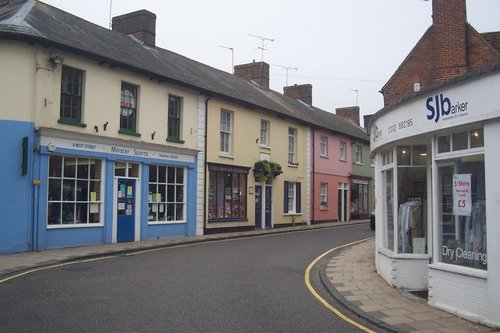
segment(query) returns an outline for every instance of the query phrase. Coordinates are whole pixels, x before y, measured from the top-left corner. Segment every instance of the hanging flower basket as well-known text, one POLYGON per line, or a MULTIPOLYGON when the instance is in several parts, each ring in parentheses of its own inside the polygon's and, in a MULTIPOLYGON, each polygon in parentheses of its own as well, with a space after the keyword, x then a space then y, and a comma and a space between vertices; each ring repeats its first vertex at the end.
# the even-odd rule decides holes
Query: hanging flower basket
POLYGON ((256 182, 265 182, 269 179, 277 176, 283 173, 281 166, 277 163, 264 160, 259 161, 255 162, 253 171, 256 182))

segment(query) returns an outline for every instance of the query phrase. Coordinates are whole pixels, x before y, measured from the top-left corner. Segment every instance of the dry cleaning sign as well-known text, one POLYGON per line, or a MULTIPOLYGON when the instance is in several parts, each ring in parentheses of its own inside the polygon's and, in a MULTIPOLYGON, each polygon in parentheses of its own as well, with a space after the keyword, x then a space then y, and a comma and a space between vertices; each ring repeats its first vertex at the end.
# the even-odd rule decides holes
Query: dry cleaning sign
POLYGON ((471 208, 472 204, 471 195, 471 174, 453 174, 453 215, 470 216, 471 214, 471 208))

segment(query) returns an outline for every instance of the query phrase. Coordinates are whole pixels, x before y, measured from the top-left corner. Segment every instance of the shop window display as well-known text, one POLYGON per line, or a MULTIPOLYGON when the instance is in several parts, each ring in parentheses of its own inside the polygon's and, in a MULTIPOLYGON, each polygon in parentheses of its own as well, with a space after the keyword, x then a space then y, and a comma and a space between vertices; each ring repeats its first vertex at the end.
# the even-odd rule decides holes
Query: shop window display
POLYGON ((483 129, 475 129, 438 137, 438 153, 436 158, 438 167, 438 213, 440 226, 439 249, 440 261, 445 263, 486 270, 487 266, 485 184, 485 173, 483 149, 484 145, 484 138, 483 129), (455 156, 458 152, 462 156, 455 156))
POLYGON ((101 197, 101 161, 94 159, 75 157, 53 155, 49 159, 48 198, 47 220, 49 226, 66 225, 96 224, 101 223, 101 208, 102 204, 101 197))

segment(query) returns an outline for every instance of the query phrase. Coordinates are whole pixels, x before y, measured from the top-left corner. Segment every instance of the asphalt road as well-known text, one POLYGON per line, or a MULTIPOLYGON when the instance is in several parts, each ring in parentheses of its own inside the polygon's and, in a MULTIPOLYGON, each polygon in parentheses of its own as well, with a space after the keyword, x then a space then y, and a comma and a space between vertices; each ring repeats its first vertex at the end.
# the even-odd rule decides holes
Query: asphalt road
MULTIPOLYGON (((129 255, 70 265, 37 272, 0 284, 0 332, 359 332, 359 330, 336 316, 313 297, 304 282, 304 270, 317 257, 329 249, 374 235, 366 224, 357 225, 198 244, 129 255)), ((317 290, 321 289, 316 268, 312 275, 312 282, 317 290)))

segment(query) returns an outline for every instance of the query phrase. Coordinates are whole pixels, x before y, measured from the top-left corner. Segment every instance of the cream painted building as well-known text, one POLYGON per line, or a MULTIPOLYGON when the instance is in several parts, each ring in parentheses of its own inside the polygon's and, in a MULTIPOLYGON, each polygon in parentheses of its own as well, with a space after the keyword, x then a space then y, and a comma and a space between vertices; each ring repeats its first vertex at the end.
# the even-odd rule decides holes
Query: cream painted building
MULTIPOLYGON (((262 109, 249 108, 217 98, 208 101, 207 162, 207 212, 206 233, 224 229, 271 228, 284 225, 308 224, 310 220, 307 202, 310 183, 309 158, 310 129, 305 124, 289 118, 279 117, 262 109), (282 173, 275 176, 269 176, 264 179, 258 177, 255 165, 260 161, 267 161, 279 164, 282 173)), ((254 89, 261 90, 256 85, 254 89)))

